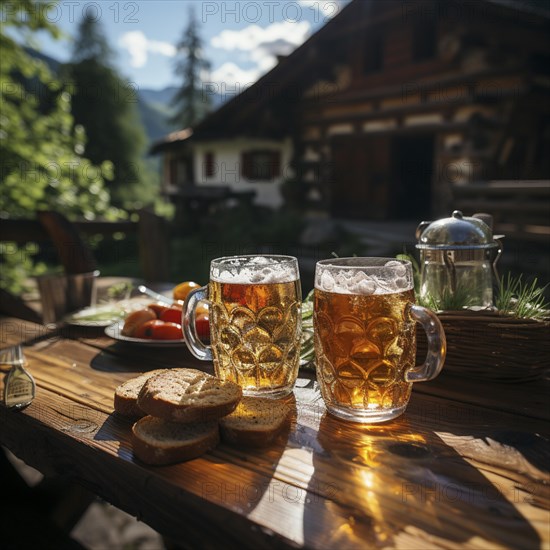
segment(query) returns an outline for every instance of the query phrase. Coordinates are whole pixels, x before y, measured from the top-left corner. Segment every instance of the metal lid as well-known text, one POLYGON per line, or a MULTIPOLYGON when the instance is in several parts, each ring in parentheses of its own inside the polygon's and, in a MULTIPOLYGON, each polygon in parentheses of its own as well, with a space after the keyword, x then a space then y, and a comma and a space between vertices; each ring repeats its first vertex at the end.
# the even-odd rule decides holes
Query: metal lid
POLYGON ((464 217, 461 211, 455 210, 450 218, 445 218, 432 222, 421 222, 417 228, 416 235, 418 242, 416 246, 419 249, 436 249, 440 250, 459 249, 487 249, 495 247, 499 245, 493 239, 492 231, 488 225, 478 218, 470 217, 464 217))

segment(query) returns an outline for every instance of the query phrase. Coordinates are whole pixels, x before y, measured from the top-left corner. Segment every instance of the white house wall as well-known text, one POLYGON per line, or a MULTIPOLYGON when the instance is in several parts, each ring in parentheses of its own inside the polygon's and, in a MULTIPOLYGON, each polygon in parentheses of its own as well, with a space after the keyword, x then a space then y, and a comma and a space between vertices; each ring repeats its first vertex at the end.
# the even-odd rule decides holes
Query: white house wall
POLYGON ((234 139, 229 141, 215 141, 195 143, 193 147, 193 156, 195 180, 197 186, 213 186, 226 185, 235 191, 252 191, 256 192, 255 204, 276 208, 282 205, 283 199, 280 190, 280 184, 286 179, 292 177, 293 173, 290 168, 291 152, 291 139, 282 141, 239 139, 234 139), (245 179, 241 175, 241 154, 246 151, 259 150, 279 150, 281 155, 280 176, 268 181, 257 181, 245 179), (210 177, 206 177, 204 162, 206 153, 214 153, 214 174, 210 177))

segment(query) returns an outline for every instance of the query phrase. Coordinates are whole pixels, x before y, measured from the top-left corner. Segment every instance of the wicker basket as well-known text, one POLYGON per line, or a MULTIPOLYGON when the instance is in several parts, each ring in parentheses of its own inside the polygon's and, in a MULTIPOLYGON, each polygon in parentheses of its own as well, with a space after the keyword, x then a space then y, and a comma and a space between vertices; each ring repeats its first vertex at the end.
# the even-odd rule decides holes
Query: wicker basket
MULTIPOLYGON (((449 311, 438 314, 445 330, 447 342, 447 356, 443 371, 462 376, 512 382, 533 380, 543 375, 550 366, 550 321, 538 321, 509 317, 489 312, 449 311)), ((418 364, 424 361, 426 354, 426 338, 423 330, 418 328, 417 360, 418 364)))

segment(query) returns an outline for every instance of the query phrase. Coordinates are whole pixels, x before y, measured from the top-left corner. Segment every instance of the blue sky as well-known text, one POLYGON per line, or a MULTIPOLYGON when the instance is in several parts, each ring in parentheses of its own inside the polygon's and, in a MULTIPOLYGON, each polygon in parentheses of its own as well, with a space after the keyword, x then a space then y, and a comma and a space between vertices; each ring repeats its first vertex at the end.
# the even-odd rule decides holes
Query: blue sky
MULTIPOLYGON (((141 88, 160 89, 178 82, 173 76, 174 48, 188 22, 189 9, 193 8, 199 24, 199 31, 204 43, 204 55, 211 63, 211 72, 206 78, 220 87, 245 87, 274 66, 277 54, 288 54, 342 9, 347 0, 244 0, 236 1, 214 0, 151 0, 121 1, 115 0, 93 1, 59 0, 56 7, 50 3, 42 4, 48 19, 56 23, 69 37, 75 34, 82 15, 87 13, 98 19, 116 55, 116 64, 124 76, 141 88)), ((55 42, 44 35, 39 40, 40 50, 62 61, 68 61, 72 50, 70 38, 55 42)))

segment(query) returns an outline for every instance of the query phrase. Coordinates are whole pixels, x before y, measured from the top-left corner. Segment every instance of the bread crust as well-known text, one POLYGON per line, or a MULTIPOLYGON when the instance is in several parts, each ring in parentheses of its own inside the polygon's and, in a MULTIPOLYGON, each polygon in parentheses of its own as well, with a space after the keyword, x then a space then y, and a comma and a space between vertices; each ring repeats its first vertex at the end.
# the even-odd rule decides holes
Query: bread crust
POLYGON ((186 424, 213 421, 231 413, 237 406, 242 396, 242 389, 237 384, 227 381, 222 381, 206 373, 193 369, 173 369, 153 377, 146 381, 139 394, 137 404, 146 414, 174 422, 186 424))
POLYGON ((115 392, 114 399, 114 409, 116 413, 129 418, 138 418, 142 417, 146 414, 137 406, 136 400, 129 399, 116 393, 115 392))
POLYGON ((216 423, 211 423, 211 425, 201 437, 195 439, 191 442, 182 438, 181 445, 162 445, 162 443, 153 443, 145 440, 140 433, 140 423, 150 422, 150 417, 146 416, 135 423, 132 428, 132 445, 134 456, 144 463, 150 465, 167 465, 194 459, 215 448, 219 442, 219 431, 216 423))
POLYGON ((169 369, 156 369, 151 371, 143 373, 136 377, 134 377, 121 384, 115 389, 114 396, 114 408, 115 412, 123 416, 131 418, 141 418, 147 414, 137 406, 137 400, 138 395, 144 383, 150 378, 168 370, 169 369))
POLYGON ((292 405, 289 401, 275 401, 268 398, 261 398, 245 397, 241 402, 233 414, 220 419, 220 430, 222 440, 228 444, 252 447, 264 447, 271 444, 280 434, 288 429, 290 424, 292 405), (252 420, 246 417, 242 412, 244 408, 253 409, 256 405, 260 411, 267 408, 269 425, 258 425, 252 420))

